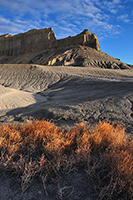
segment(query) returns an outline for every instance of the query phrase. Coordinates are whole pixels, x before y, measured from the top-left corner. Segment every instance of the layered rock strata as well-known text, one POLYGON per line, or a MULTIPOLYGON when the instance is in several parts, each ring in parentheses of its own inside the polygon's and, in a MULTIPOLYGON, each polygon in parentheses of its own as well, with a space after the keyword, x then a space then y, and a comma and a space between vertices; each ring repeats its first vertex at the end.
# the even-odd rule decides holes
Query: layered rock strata
POLYGON ((80 66, 96 67, 114 69, 130 69, 132 67, 122 62, 118 59, 116 59, 106 54, 100 50, 100 48, 97 36, 93 34, 86 29, 82 32, 72 37, 70 36, 66 38, 62 39, 56 39, 55 35, 52 28, 39 29, 41 30, 34 29, 29 31, 25 33, 21 33, 13 36, 9 34, 7 34, 0 36, 0 63, 3 64, 9 63, 16 64, 36 64, 47 65, 80 66))
POLYGON ((81 33, 73 37, 68 37, 64 39, 57 40, 53 31, 52 28, 46 28, 44 29, 39 29, 41 30, 34 29, 29 31, 25 33, 18 34, 13 36, 9 34, 7 34, 0 36, 0 56, 17 56, 21 54, 24 54, 34 52, 40 52, 40 51, 53 49, 70 47, 71 46, 75 46, 79 45, 91 47, 97 50, 100 50, 99 43, 96 35, 91 33, 86 29, 81 33))

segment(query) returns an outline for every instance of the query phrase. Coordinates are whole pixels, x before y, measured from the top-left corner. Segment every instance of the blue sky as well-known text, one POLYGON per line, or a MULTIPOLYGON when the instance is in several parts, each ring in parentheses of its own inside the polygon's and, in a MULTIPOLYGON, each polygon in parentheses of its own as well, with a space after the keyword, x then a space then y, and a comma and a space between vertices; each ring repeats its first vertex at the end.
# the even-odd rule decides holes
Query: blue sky
POLYGON ((16 34, 22 32, 28 31, 29 29, 38 28, 52 27, 56 35, 56 38, 63 38, 69 36, 74 36, 82 31, 87 28, 90 32, 94 33, 98 36, 100 45, 102 51, 116 58, 120 58, 124 62, 131 64, 133 64, 133 0, 0 0, 0 35, 7 33, 16 34))

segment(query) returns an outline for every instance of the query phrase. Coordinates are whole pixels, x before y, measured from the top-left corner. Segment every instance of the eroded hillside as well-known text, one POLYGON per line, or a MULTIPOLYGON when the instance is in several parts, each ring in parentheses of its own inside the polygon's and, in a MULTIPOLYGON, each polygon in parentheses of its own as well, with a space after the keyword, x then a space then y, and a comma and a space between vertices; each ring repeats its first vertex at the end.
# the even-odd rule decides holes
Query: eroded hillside
POLYGON ((53 31, 52 28, 39 29, 41 30, 34 29, 27 32, 12 36, 12 35, 8 34, 0 36, 0 63, 8 63, 21 64, 19 63, 27 64, 34 63, 32 64, 51 65, 76 66, 84 66, 95 67, 115 69, 126 69, 130 68, 128 65, 123 63, 119 60, 111 57, 104 53, 100 49, 99 42, 97 36, 93 34, 86 29, 82 32, 72 37, 70 36, 66 38, 57 40, 53 31))

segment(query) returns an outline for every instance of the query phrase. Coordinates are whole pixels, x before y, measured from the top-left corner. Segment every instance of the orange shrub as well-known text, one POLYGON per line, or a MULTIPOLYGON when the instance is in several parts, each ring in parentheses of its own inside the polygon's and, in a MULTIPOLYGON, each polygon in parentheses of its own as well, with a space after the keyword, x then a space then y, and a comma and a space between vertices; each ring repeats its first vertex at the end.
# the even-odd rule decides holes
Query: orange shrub
POLYGON ((31 178, 35 176, 42 176, 47 175, 52 180, 61 180, 57 177, 61 177, 63 173, 68 173, 71 168, 83 171, 85 171, 88 177, 95 185, 96 198, 103 199, 106 197, 109 199, 131 199, 132 187, 133 180, 132 179, 133 162, 132 157, 132 152, 133 142, 125 133, 125 129, 119 126, 115 127, 105 122, 101 122, 92 128, 82 123, 78 124, 73 128, 67 131, 62 130, 51 122, 44 120, 35 120, 22 125, 16 123, 12 124, 4 124, 0 126, 0 169, 4 171, 8 170, 13 171, 21 175, 24 188, 27 183, 30 182, 31 178))

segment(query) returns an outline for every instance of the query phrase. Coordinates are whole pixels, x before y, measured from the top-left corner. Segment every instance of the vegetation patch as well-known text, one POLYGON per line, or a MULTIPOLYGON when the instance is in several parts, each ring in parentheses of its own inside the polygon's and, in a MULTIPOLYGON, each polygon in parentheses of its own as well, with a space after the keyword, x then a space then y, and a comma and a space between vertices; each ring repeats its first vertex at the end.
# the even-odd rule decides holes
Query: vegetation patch
MULTIPOLYGON (((31 121, 22 125, 16 123, 10 124, 4 124, 0 126, 0 172, 12 172, 21 177, 22 187, 23 193, 34 178, 38 177, 42 179, 44 188, 47 195, 46 185, 50 183, 58 184, 63 180, 65 176, 77 172, 84 176, 90 183, 92 187, 91 190, 90 195, 92 199, 114 199, 112 200, 119 199, 128 200, 132 199, 132 194, 133 190, 132 186, 133 182, 132 174, 133 170, 133 165, 132 152, 133 142, 129 136, 125 134, 125 129, 119 125, 116 127, 105 122, 101 122, 92 128, 82 123, 75 125, 73 128, 66 130, 61 129, 49 121, 43 120, 34 120, 36 121, 31 121)), ((72 199, 71 196, 73 192, 72 186, 66 186, 59 190, 58 197, 60 199, 72 199)))

